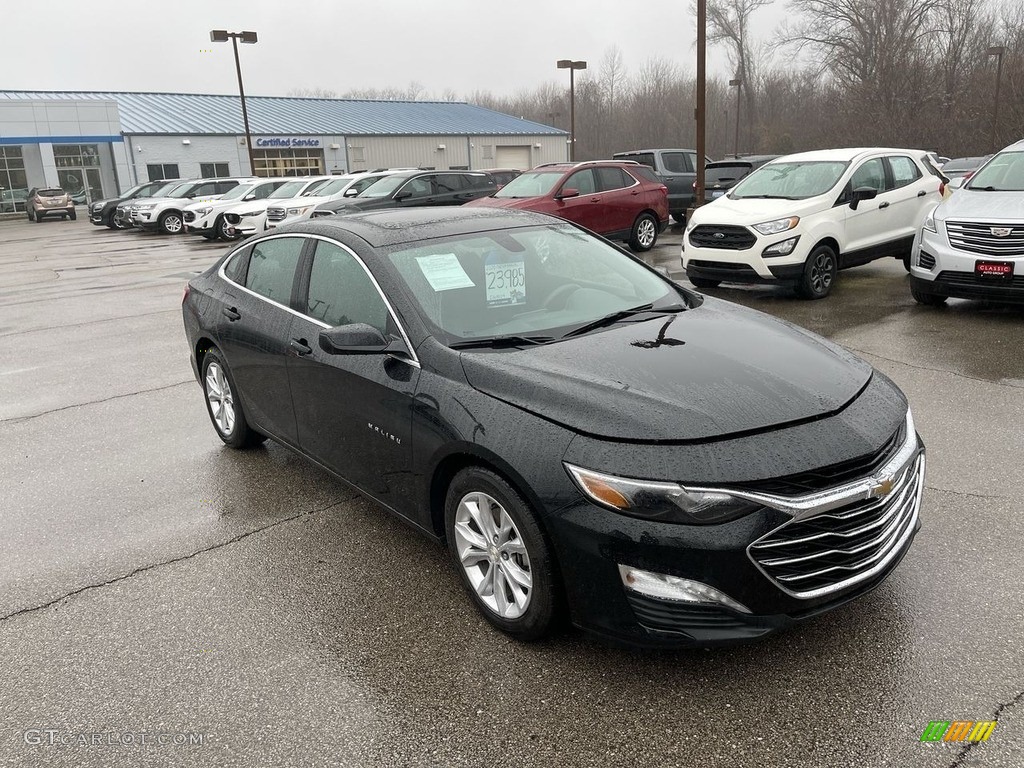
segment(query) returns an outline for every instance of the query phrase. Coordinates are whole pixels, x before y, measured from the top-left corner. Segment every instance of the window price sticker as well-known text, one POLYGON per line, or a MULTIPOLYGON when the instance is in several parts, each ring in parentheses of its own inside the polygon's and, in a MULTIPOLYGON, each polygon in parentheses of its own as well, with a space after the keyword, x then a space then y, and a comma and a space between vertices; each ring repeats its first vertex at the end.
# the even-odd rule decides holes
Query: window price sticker
POLYGON ((492 263, 485 263, 486 302, 488 307, 526 304, 525 264, 522 260, 518 262, 492 263))
POLYGON ((461 265, 456 255, 452 253, 415 257, 424 276, 428 281, 434 291, 438 292, 475 286, 461 265))

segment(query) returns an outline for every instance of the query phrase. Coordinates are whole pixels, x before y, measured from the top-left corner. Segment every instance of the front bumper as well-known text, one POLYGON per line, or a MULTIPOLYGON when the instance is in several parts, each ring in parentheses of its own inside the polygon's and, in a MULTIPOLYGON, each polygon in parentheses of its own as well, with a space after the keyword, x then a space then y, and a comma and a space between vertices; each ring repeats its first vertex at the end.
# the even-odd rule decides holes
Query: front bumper
POLYGON ((925 470, 924 447, 915 431, 893 450, 869 476, 828 490, 783 499, 778 508, 767 506, 741 519, 719 525, 695 526, 632 519, 583 501, 559 511, 546 522, 559 559, 575 623, 583 629, 631 646, 663 647, 727 644, 753 639, 824 613, 873 590, 894 570, 908 550, 920 526, 920 506, 925 470), (666 599, 624 587, 619 565, 696 581, 716 589, 750 611, 744 612, 721 603, 666 599))
MULTIPOLYGON (((768 236, 761 235, 749 227, 731 227, 736 230, 745 229, 751 243, 742 248, 697 246, 691 240, 692 229, 685 232, 680 262, 689 276, 724 282, 777 284, 781 282, 791 283, 799 280, 802 275, 805 261, 813 244, 810 238, 792 230, 784 233, 768 236), (766 248, 793 238, 798 238, 793 250, 784 256, 763 256, 766 248)), ((713 229, 714 225, 704 225, 713 229)))
POLYGON ((1016 303, 1024 303, 1024 248, 996 255, 966 251, 952 247, 947 235, 945 222, 940 222, 936 232, 922 229, 915 240, 911 256, 911 282, 916 292, 948 297, 1016 303), (1013 276, 1008 278, 979 277, 974 269, 979 260, 1010 262, 1014 265, 1013 276))
POLYGON ((217 213, 211 213, 201 217, 195 216, 189 221, 189 211, 183 215, 184 221, 183 226, 186 233, 199 235, 212 234, 215 230, 215 224, 217 217, 217 213))

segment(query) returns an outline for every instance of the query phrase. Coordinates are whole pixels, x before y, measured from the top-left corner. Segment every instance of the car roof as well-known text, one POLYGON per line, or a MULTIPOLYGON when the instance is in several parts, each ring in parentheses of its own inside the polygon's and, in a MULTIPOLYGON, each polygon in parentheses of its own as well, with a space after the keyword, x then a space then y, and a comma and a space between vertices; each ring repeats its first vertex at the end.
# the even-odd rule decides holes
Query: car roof
POLYGON ((726 158, 716 161, 710 161, 706 163, 706 167, 715 167, 745 164, 749 164, 766 163, 772 160, 780 158, 782 155, 742 155, 738 157, 726 158))
POLYGON ((617 156, 641 153, 648 153, 661 151, 662 152, 666 151, 675 152, 696 152, 696 150, 691 148, 657 148, 653 149, 636 149, 613 153, 613 156, 617 156))
POLYGON ((345 232, 352 233, 375 247, 388 246, 439 237, 510 228, 564 224, 565 220, 543 214, 520 210, 500 208, 432 207, 411 207, 398 209, 389 209, 311 219, 275 229, 273 233, 297 232, 337 237, 345 232))
POLYGON ((777 159, 784 162, 800 161, 834 161, 851 162, 869 155, 894 153, 901 154, 909 154, 920 157, 925 154, 924 150, 918 150, 909 148, 859 147, 857 148, 841 148, 816 150, 782 156, 777 159))

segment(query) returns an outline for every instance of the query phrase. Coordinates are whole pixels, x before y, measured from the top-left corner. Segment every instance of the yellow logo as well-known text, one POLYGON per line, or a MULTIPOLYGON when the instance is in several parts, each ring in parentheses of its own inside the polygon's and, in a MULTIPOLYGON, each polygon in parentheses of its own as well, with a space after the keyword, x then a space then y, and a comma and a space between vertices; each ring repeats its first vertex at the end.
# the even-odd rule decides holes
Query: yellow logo
POLYGON ((892 490, 894 486, 894 481, 892 477, 879 481, 871 490, 871 495, 880 498, 887 496, 892 490))

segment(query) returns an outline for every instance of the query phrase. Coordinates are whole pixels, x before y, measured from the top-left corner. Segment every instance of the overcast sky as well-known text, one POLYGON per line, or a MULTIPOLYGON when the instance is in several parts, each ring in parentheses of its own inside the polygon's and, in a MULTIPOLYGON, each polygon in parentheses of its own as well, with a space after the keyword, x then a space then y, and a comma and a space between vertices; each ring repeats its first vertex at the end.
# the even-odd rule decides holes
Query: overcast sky
MULTIPOLYGON (((478 89, 505 96, 549 82, 568 81, 567 73, 554 69, 557 58, 584 59, 596 68, 608 47, 618 45, 630 73, 651 56, 666 56, 690 72, 695 72, 695 18, 690 12, 690 0, 322 0, 141 0, 52 0, 44 4, 5 0, 0 51, 0 88, 18 90, 157 91, 226 94, 238 92, 230 45, 209 43, 210 29, 251 30, 258 32, 259 44, 240 46, 244 83, 250 95, 286 95, 295 88, 329 88, 341 93, 351 89, 405 87, 415 80, 434 98, 451 88, 461 99, 478 89)), ((760 29, 769 32, 782 16, 782 1, 754 14, 760 29)), ((712 49, 708 67, 722 75, 727 71, 724 54, 712 49)))

